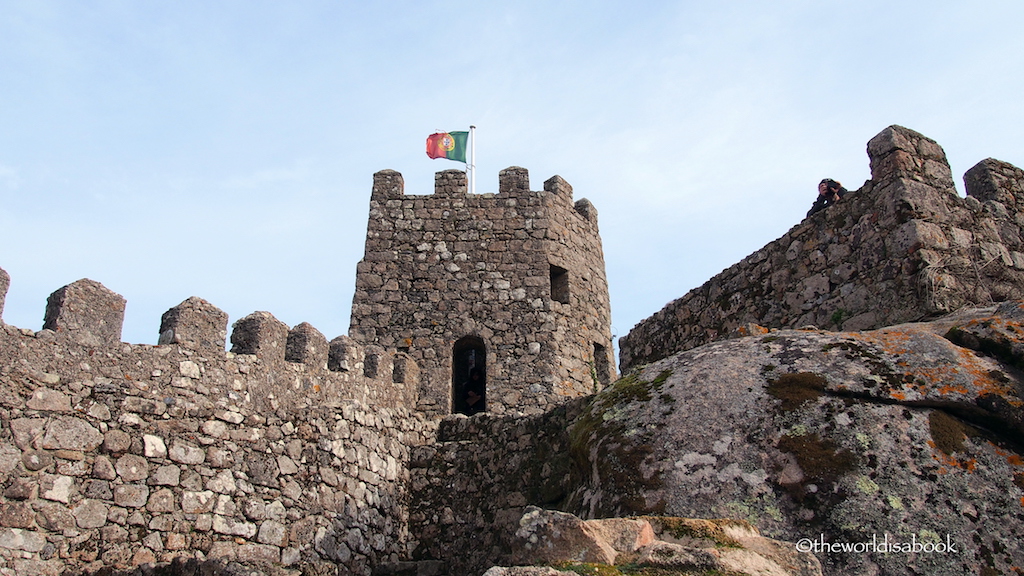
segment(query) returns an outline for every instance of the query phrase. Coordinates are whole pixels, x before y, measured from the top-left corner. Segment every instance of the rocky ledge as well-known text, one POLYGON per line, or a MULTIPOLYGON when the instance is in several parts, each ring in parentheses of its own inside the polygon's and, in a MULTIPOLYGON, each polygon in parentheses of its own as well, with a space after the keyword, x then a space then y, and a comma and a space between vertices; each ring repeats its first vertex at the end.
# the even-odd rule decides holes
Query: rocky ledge
POLYGON ((645 366, 599 394, 570 427, 571 451, 581 473, 566 509, 590 518, 649 514, 746 520, 767 536, 793 542, 817 554, 827 574, 1010 574, 1024 565, 1019 539, 1024 530, 1024 389, 1020 373, 1024 363, 1024 304, 1010 302, 967 310, 929 322, 906 324, 866 332, 827 332, 814 329, 768 331, 752 326, 743 331, 749 336, 705 345, 645 366))

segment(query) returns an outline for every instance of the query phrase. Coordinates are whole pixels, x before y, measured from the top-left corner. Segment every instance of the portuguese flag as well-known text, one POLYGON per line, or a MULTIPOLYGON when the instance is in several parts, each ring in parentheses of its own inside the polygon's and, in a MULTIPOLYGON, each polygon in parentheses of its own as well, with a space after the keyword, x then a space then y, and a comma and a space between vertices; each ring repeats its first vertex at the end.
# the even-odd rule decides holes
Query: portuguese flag
POLYGON ((455 132, 442 132, 431 134, 426 141, 426 152, 429 157, 433 159, 442 158, 466 163, 466 154, 468 135, 469 133, 465 131, 457 131, 455 132))

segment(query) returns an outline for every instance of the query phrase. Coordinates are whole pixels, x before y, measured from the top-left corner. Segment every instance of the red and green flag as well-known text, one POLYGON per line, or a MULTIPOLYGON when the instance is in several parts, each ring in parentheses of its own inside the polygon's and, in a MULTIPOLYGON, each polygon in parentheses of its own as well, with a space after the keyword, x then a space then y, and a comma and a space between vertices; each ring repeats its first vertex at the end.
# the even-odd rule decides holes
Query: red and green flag
POLYGON ((466 163, 466 157, 467 143, 469 132, 463 131, 457 131, 455 132, 442 132, 431 134, 426 141, 426 152, 429 157, 433 159, 442 158, 466 163))

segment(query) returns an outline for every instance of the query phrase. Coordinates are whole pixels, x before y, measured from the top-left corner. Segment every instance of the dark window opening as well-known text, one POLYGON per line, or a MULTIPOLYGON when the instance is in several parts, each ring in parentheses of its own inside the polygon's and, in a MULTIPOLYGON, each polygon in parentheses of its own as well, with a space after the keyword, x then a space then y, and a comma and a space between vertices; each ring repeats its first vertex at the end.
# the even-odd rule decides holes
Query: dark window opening
POLYGON ((606 346, 594 342, 593 347, 593 375, 596 391, 599 391, 609 384, 611 375, 610 362, 606 346))
POLYGON ((486 350, 483 342, 479 337, 468 336, 459 340, 453 347, 452 370, 452 413, 472 415, 486 410, 486 350))
POLYGON ((552 300, 557 301, 563 304, 569 304, 569 276, 567 271, 563 268, 554 265, 550 265, 550 278, 551 296, 552 300))

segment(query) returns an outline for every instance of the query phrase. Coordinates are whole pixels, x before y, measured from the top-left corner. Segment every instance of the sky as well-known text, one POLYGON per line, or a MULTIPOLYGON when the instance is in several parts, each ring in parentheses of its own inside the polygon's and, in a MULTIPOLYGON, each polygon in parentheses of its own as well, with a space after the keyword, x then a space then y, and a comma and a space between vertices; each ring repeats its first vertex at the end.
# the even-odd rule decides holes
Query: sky
POLYGON ((865 143, 891 124, 906 126, 936 140, 946 151, 961 196, 963 172, 989 156, 1024 167, 1024 33, 1024 1, 689 1, 303 1, 0 1, 0 266, 12 276, 2 321, 21 328, 40 330, 48 294, 83 277, 98 281, 127 299, 123 341, 155 345, 162 313, 193 295, 204 298, 237 320, 254 311, 268 311, 290 326, 309 321, 329 339, 347 332, 357 263, 363 254, 372 173, 387 168, 403 173, 407 194, 432 194, 434 172, 464 165, 426 157, 424 143, 429 133, 476 128, 477 192, 497 192, 497 172, 508 166, 526 167, 535 191, 557 173, 597 207, 611 295, 613 335, 624 336, 635 324, 800 223, 814 198, 818 180, 832 176, 853 191, 870 178, 865 143))

